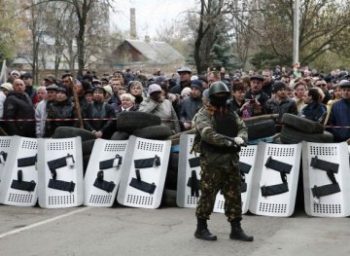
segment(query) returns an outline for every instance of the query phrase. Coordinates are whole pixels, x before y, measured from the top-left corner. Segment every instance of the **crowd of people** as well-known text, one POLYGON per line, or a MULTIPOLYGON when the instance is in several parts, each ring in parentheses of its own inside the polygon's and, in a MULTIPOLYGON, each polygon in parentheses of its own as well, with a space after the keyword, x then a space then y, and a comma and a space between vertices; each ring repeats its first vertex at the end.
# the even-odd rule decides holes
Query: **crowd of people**
POLYGON ((225 83, 231 92, 231 96, 227 103, 230 109, 234 111, 243 119, 250 117, 268 114, 280 114, 276 124, 280 124, 284 112, 300 116, 325 125, 334 135, 335 141, 344 141, 350 138, 350 74, 345 71, 335 70, 327 74, 317 73, 306 70, 300 72, 286 71, 278 67, 274 70, 265 70, 261 72, 250 71, 246 72, 236 71, 232 73, 226 72, 225 68, 217 69, 209 69, 204 75, 195 75, 189 67, 182 67, 170 76, 166 76, 159 70, 150 76, 146 76, 140 71, 133 71, 129 69, 99 76, 94 72, 87 71, 82 77, 75 78, 67 71, 59 78, 52 75, 46 76, 39 87, 33 85, 33 78, 30 73, 13 70, 10 74, 8 81, 1 85, 0 100, 0 116, 3 120, 1 126, 8 135, 17 135, 29 137, 51 137, 58 126, 70 126, 83 127, 95 134, 96 138, 102 138, 109 139, 115 130, 115 121, 121 112, 130 111, 140 111, 154 114, 160 116, 163 124, 170 127, 174 134, 193 128, 193 118, 200 108, 208 103, 208 94, 210 85, 218 81, 225 83), (83 120, 82 124, 77 121, 80 116, 83 120))

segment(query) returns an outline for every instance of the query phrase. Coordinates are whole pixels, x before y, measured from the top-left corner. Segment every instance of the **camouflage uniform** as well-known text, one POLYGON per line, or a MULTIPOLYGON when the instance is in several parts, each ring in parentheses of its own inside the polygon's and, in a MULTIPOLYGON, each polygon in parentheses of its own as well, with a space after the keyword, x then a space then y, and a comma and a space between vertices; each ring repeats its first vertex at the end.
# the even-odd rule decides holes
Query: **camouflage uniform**
POLYGON ((225 138, 225 136, 232 137, 240 136, 246 143, 248 139, 247 129, 241 118, 234 112, 228 109, 220 112, 213 106, 209 105, 201 108, 194 118, 196 133, 193 147, 193 151, 200 153, 201 177, 201 196, 196 211, 196 217, 199 219, 209 219, 213 209, 217 193, 221 190, 225 199, 225 214, 230 222, 234 220, 240 221, 242 217, 241 200, 241 177, 238 167, 239 157, 238 152, 240 150, 232 146, 236 145, 225 138))

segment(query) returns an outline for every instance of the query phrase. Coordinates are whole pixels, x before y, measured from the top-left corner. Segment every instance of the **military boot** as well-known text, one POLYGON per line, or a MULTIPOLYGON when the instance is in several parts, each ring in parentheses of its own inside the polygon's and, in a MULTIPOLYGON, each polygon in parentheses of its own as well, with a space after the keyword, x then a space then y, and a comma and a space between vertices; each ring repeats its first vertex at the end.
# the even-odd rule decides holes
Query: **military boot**
POLYGON ((245 241, 249 241, 249 242, 253 241, 253 236, 249 236, 246 234, 245 233, 241 227, 241 225, 240 221, 232 221, 231 224, 231 228, 230 239, 245 241))
POLYGON ((194 235, 196 238, 210 241, 215 241, 217 240, 217 236, 210 233, 207 226, 207 220, 205 219, 197 219, 197 228, 194 234, 194 235))

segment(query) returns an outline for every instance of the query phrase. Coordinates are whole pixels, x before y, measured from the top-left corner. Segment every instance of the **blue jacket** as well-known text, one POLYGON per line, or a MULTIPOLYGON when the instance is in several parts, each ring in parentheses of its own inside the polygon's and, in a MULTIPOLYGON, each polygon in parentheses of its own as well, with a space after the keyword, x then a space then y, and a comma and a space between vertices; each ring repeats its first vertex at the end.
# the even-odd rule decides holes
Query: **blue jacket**
MULTIPOLYGON (((342 99, 335 103, 334 103, 331 109, 330 117, 329 118, 328 125, 335 126, 350 126, 350 101, 348 100, 342 99)), ((331 128, 329 131, 333 133, 335 142, 341 142, 346 140, 350 138, 350 128, 331 128)))
POLYGON ((325 105, 320 103, 312 102, 305 107, 301 110, 300 116, 308 119, 322 124, 327 114, 327 109, 325 105))

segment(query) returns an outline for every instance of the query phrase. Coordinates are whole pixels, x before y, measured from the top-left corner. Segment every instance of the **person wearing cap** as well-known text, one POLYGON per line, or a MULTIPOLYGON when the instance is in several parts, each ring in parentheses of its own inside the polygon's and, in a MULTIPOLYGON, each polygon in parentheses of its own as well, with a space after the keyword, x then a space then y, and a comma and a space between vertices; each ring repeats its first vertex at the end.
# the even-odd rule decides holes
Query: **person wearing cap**
MULTIPOLYGON (((76 118, 75 110, 74 108, 74 104, 71 97, 69 97, 69 90, 65 86, 61 86, 57 88, 56 100, 50 104, 47 105, 47 119, 72 119, 76 118)), ((44 137, 52 137, 57 127, 63 126, 67 126, 71 127, 73 126, 77 127, 77 122, 73 120, 47 120, 45 123, 45 128, 44 137)))
POLYGON ((14 70, 10 72, 10 76, 11 76, 13 80, 20 78, 20 72, 16 70, 14 70))
POLYGON ((160 85, 156 84, 151 84, 148 89, 148 97, 141 102, 140 106, 139 111, 154 114, 161 118, 163 124, 167 126, 172 130, 174 134, 181 132, 181 130, 178 118, 174 109, 171 102, 162 96, 162 89, 160 85))
POLYGON ((192 120, 195 115, 198 111, 203 105, 202 98, 202 81, 200 80, 193 80, 191 83, 191 93, 189 97, 188 98, 181 101, 181 105, 180 120, 182 123, 185 130, 188 130, 192 128, 192 120))
POLYGON ((84 112, 84 116, 87 120, 84 121, 84 128, 92 132, 97 138, 110 139, 113 131, 112 128, 112 123, 114 122, 113 118, 115 118, 115 114, 112 106, 108 104, 105 100, 106 92, 104 88, 100 87, 95 87, 93 90, 93 103, 88 104, 84 112), (109 120, 88 120, 93 118, 102 119, 109 118, 109 120))
MULTIPOLYGON (((279 116, 276 122, 277 124, 281 124, 281 119, 282 121, 283 114, 288 113, 296 115, 298 115, 298 113, 295 101, 292 99, 290 99, 287 93, 287 85, 280 81, 278 81, 274 83, 273 93, 274 93, 272 97, 268 100, 267 101, 265 107, 267 115, 268 114, 278 114, 279 116)), ((277 126, 277 132, 280 132, 281 128, 281 126, 277 126)))
POLYGON ((15 79, 13 83, 13 91, 9 92, 4 103, 3 119, 33 119, 30 121, 12 121, 4 122, 4 129, 8 135, 17 135, 21 136, 34 138, 35 135, 34 109, 32 101, 29 96, 25 92, 25 85, 22 79, 15 79))
POLYGON ((190 68, 186 67, 183 67, 177 70, 177 72, 180 76, 180 80, 178 84, 171 88, 170 87, 170 92, 175 94, 180 95, 183 88, 188 87, 190 87, 191 83, 191 76, 192 72, 190 68))
POLYGON ((20 77, 24 82, 26 87, 25 90, 25 91, 29 96, 32 100, 34 106, 36 106, 39 101, 37 93, 37 90, 34 88, 33 83, 33 78, 31 74, 29 73, 25 73, 20 76, 20 77))
POLYGON ((93 88, 96 87, 102 87, 102 83, 101 80, 94 78, 93 77, 92 83, 91 83, 93 88))
POLYGON ((47 86, 54 85, 56 84, 56 77, 53 75, 47 75, 44 79, 44 86, 49 87, 47 86))
POLYGON ((4 83, 1 85, 0 96, 0 120, 3 116, 3 111, 4 103, 6 99, 6 97, 10 91, 13 91, 13 88, 11 83, 4 83))
POLYGON ((265 104, 269 97, 267 94, 262 91, 263 81, 264 83, 264 77, 261 75, 252 75, 250 78, 250 88, 246 93, 245 97, 246 101, 250 100, 250 105, 248 110, 251 117, 254 116, 264 115, 266 112, 265 108, 265 104))
POLYGON ((331 108, 328 124, 330 126, 329 130, 334 136, 335 142, 349 141, 350 137, 350 128, 333 128, 332 126, 350 127, 350 81, 346 80, 343 80, 338 83, 341 89, 341 94, 342 98, 338 101, 333 104, 331 108))
POLYGON ((58 88, 58 86, 53 84, 46 87, 46 99, 43 100, 38 103, 36 108, 35 111, 36 127, 36 138, 40 138, 44 137, 45 129, 45 120, 47 117, 47 111, 48 105, 53 104, 51 103, 55 102, 58 88))
MULTIPOLYGON (((106 93, 104 101, 111 105, 112 104, 114 103, 113 99, 112 95, 113 97, 113 90, 111 86, 109 85, 107 85, 102 88, 104 89, 106 93)), ((125 90, 124 87, 119 90, 118 91, 118 100, 119 98, 119 93, 122 94, 122 90, 123 88, 125 94, 125 90)))

